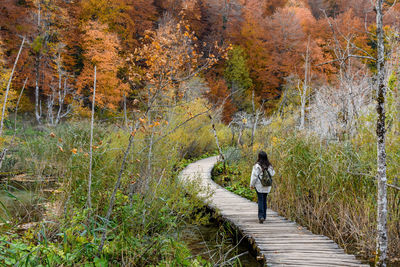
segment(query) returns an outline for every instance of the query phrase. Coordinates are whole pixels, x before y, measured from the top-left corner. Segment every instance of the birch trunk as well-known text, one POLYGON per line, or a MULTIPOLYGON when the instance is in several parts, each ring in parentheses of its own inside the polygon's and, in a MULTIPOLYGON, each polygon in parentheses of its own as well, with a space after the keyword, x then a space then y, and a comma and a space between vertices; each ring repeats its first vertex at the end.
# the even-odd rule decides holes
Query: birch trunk
POLYGON ((123 96, 123 100, 124 116, 124 124, 126 129, 128 129, 128 122, 127 113, 126 98, 126 94, 125 92, 123 96))
POLYGON ((309 48, 310 38, 309 36, 307 46, 305 62, 305 74, 303 86, 303 89, 301 93, 301 111, 300 124, 299 128, 302 129, 304 129, 305 119, 305 112, 306 100, 308 88, 309 67, 309 48))
POLYGON ((152 165, 152 155, 154 136, 154 132, 153 127, 152 129, 149 141, 149 149, 148 153, 146 177, 144 189, 144 192, 146 195, 147 191, 148 193, 150 180, 152 177, 151 169, 152 165))
MULTIPOLYGON (((12 143, 15 138, 17 129, 16 123, 17 117, 18 108, 20 101, 21 98, 23 93, 26 86, 27 80, 28 82, 28 77, 27 77, 24 82, 23 87, 21 91, 18 99, 16 105, 14 115, 14 134, 12 139, 11 142, 12 143)), ((1 153, 0 156, 0 169, 2 168, 2 164, 6 155, 8 149, 6 146, 1 153)))
POLYGON ((97 69, 95 65, 94 70, 94 87, 93 91, 92 110, 91 119, 90 138, 90 149, 89 153, 90 155, 89 170, 88 187, 88 191, 87 202, 89 210, 90 210, 92 206, 91 198, 91 194, 92 174, 92 168, 93 148, 93 131, 94 117, 95 97, 96 89, 97 69))
POLYGON ((1 120, 0 127, 0 136, 2 136, 2 134, 4 122, 5 111, 8 97, 9 91, 11 87, 11 84, 14 72, 18 61, 25 42, 25 37, 24 37, 21 44, 20 48, 14 63, 12 71, 10 75, 6 89, 3 105, 2 110, 1 120))
POLYGON ((212 125, 212 129, 216 143, 219 153, 220 156, 224 164, 224 171, 225 169, 225 160, 222 150, 220 146, 219 141, 216 130, 215 126, 214 121, 211 115, 209 115, 209 117, 211 120, 212 125))
MULTIPOLYGON (((41 57, 40 52, 37 52, 35 63, 36 78, 35 83, 35 115, 36 119, 39 124, 41 123, 40 119, 41 117, 41 113, 40 109, 41 107, 41 103, 39 103, 39 81, 40 73, 39 75, 40 63, 41 57)), ((37 24, 37 28, 38 32, 37 33, 39 37, 41 30, 41 1, 39 1, 38 4, 38 13, 37 18, 38 16, 37 24)))
POLYGON ((387 228, 387 188, 386 165, 385 134, 386 134, 385 123, 385 106, 386 88, 384 79, 384 67, 385 63, 384 54, 384 44, 383 19, 382 8, 383 0, 376 0, 376 21, 377 27, 376 31, 377 35, 377 106, 377 114, 378 114, 376 131, 377 135, 377 168, 378 196, 377 219, 377 235, 376 258, 376 266, 386 266, 387 250, 388 245, 387 228))
POLYGON ((255 107, 255 102, 254 97, 255 99, 255 93, 253 88, 252 95, 252 105, 254 121, 253 122, 252 133, 251 138, 251 142, 250 146, 253 146, 254 142, 254 138, 256 127, 257 122, 258 118, 257 119, 258 115, 258 111, 257 113, 255 107))

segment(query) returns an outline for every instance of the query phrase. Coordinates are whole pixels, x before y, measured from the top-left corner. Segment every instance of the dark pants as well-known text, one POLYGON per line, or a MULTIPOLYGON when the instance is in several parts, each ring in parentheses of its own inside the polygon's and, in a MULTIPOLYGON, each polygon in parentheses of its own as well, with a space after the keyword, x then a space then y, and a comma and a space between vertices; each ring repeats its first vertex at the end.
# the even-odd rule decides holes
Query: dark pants
POLYGON ((268 193, 261 193, 257 191, 258 201, 258 218, 261 219, 266 219, 267 203, 267 197, 268 193))

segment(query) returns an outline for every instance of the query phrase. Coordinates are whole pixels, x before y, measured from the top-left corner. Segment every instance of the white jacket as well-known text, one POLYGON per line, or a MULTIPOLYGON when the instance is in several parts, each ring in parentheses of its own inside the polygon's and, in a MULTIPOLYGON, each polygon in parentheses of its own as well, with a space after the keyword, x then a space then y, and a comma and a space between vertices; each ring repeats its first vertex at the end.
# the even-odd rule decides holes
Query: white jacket
MULTIPOLYGON (((262 170, 261 166, 257 163, 253 166, 251 177, 250 186, 256 188, 257 192, 264 193, 270 193, 271 189, 271 186, 266 187, 262 185, 260 180, 262 175, 262 170)), ((269 174, 272 176, 276 175, 275 174, 275 172, 271 164, 268 168, 269 174)))

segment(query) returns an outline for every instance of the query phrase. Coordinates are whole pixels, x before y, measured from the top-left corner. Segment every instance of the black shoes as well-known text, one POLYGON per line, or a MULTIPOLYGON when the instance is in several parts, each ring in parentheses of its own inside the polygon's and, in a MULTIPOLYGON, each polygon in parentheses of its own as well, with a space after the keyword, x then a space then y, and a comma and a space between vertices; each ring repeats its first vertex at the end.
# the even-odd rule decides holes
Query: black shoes
POLYGON ((263 223, 265 220, 266 219, 260 218, 259 221, 260 224, 264 224, 263 223))

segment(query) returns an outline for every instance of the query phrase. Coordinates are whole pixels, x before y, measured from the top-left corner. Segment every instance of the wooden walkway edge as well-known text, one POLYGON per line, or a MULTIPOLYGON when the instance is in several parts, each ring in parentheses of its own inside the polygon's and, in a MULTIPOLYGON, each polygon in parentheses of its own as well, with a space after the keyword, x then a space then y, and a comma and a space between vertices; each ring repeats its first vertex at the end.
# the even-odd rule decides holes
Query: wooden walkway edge
MULTIPOLYGON (((205 192, 211 190, 212 193, 208 200, 208 206, 217 212, 227 221, 235 226, 249 240, 251 244, 255 245, 259 254, 263 256, 268 266, 370 266, 363 264, 352 255, 346 254, 335 242, 324 236, 312 234, 311 232, 295 223, 280 216, 275 212, 268 209, 266 222, 259 224, 257 214, 257 204, 226 190, 211 180, 211 171, 219 157, 210 157, 188 165, 180 174, 180 179, 187 181, 198 181, 201 187, 206 189, 205 192)), ((208 193, 201 193, 205 196, 208 193)))

